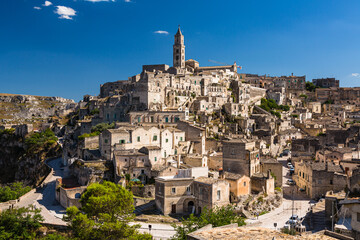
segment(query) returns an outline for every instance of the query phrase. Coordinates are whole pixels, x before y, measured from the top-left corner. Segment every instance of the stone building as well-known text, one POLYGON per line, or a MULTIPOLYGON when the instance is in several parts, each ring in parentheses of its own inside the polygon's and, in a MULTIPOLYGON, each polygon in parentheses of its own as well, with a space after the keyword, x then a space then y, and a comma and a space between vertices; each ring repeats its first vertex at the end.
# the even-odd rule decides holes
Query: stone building
POLYGON ((315 86, 322 88, 339 87, 339 82, 341 81, 334 79, 336 78, 322 78, 318 79, 313 79, 312 81, 315 86))
MULTIPOLYGON (((169 156, 176 155, 177 150, 176 149, 180 142, 185 142, 185 132, 175 128, 171 127, 166 127, 162 128, 156 125, 142 126, 125 125, 116 129, 108 129, 102 132, 100 136, 99 142, 99 149, 102 156, 107 160, 112 160, 113 158, 114 151, 117 151, 133 149, 140 149, 143 147, 155 146, 161 148, 161 158, 166 158, 169 156)), ((150 159, 151 161, 154 159, 150 159)))
POLYGON ((335 192, 343 190, 347 185, 347 177, 344 173, 342 166, 338 165, 328 162, 314 162, 309 161, 305 162, 295 162, 295 172, 293 178, 296 183, 297 187, 304 189, 307 195, 312 198, 318 198, 325 195, 327 191, 333 191, 335 192))
POLYGON ((130 124, 137 123, 159 123, 163 124, 170 123, 176 123, 181 120, 188 120, 189 114, 189 112, 186 108, 184 112, 176 111, 149 111, 133 112, 129 112, 129 122, 130 124))
POLYGON ((255 145, 257 143, 253 140, 239 139, 234 139, 232 140, 223 141, 223 170, 226 171, 243 175, 250 177, 255 173, 260 172, 260 156, 259 149, 257 149, 255 145))
POLYGON ((67 208, 73 206, 77 206, 75 207, 81 208, 81 204, 80 201, 81 195, 87 188, 87 186, 80 186, 75 178, 59 178, 57 179, 56 180, 55 193, 55 197, 62 207, 67 208))
POLYGON ((275 188, 275 180, 272 176, 270 170, 266 173, 256 173, 251 176, 251 192, 256 193, 264 192, 265 193, 270 194, 274 194, 275 188))
POLYGON ((193 213, 198 214, 206 207, 207 208, 219 207, 227 205, 230 203, 229 198, 230 195, 229 190, 229 183, 222 179, 207 178, 207 174, 193 172, 190 174, 178 174, 174 176, 157 177, 155 183, 155 189, 156 193, 155 198, 156 207, 165 215, 172 214, 189 214, 193 213))
POLYGON ((251 187, 250 178, 247 176, 233 173, 224 171, 225 172, 220 172, 220 179, 224 179, 229 182, 230 190, 230 198, 231 202, 238 202, 241 198, 245 196, 245 197, 251 194, 251 187))
POLYGON ((265 174, 267 174, 269 170, 271 174, 274 178, 275 182, 275 187, 282 187, 283 171, 283 167, 281 163, 275 159, 271 159, 267 158, 268 159, 261 159, 260 164, 261 172, 265 174))

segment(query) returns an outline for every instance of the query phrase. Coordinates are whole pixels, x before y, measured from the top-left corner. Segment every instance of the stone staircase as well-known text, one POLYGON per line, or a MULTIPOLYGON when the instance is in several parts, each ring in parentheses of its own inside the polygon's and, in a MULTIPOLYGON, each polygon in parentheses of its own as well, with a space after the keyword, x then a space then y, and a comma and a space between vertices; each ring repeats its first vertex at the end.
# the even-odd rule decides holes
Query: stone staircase
POLYGON ((326 227, 325 208, 325 200, 322 200, 315 204, 312 208, 312 213, 309 215, 310 219, 309 224, 310 222, 310 229, 312 232, 316 232, 324 230, 327 226, 326 227))
POLYGON ((156 212, 155 201, 156 200, 151 200, 151 201, 145 204, 137 206, 138 207, 135 207, 134 213, 135 215, 139 215, 146 211, 150 211, 155 213, 156 212))

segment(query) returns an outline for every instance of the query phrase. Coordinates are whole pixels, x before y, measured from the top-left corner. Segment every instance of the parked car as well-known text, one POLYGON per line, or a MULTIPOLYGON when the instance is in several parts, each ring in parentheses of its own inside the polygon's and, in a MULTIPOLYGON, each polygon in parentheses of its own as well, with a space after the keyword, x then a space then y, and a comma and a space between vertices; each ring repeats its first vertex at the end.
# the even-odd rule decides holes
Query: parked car
POLYGON ((288 162, 287 164, 288 168, 293 168, 293 166, 291 162, 288 162))
POLYGON ((290 217, 290 218, 286 223, 290 225, 295 225, 299 223, 299 219, 298 215, 295 214, 290 217))
POLYGON ((295 185, 295 184, 294 180, 290 179, 288 179, 287 182, 288 185, 295 185))
POLYGON ((301 192, 305 192, 305 189, 304 188, 300 188, 299 191, 301 192))

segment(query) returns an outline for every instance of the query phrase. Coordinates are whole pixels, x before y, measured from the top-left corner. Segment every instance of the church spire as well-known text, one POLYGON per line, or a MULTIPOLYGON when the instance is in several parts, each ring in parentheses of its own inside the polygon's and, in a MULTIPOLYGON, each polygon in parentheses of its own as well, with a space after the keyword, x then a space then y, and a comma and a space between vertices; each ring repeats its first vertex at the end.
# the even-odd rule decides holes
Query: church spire
POLYGON ((179 24, 178 29, 178 30, 174 37, 175 39, 173 47, 173 65, 174 67, 178 67, 184 69, 185 67, 185 52, 184 37, 182 33, 179 24))
POLYGON ((176 34, 176 36, 180 36, 178 35, 183 36, 180 28, 180 25, 178 25, 178 30, 176 34))

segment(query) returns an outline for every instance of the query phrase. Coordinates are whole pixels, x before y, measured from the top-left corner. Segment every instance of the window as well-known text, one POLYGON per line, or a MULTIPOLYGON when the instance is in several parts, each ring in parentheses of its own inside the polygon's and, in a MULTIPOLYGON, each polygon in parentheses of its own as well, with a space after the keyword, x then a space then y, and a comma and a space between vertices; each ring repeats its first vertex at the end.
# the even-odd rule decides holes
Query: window
POLYGON ((166 158, 167 154, 166 155, 166 150, 164 153, 164 157, 166 158))
POLYGON ((108 139, 105 139, 104 142, 107 143, 108 143, 108 139))
POLYGON ((127 162, 127 159, 125 157, 125 162, 127 162))
POLYGON ((180 137, 180 141, 183 141, 183 137, 180 137))
POLYGON ((175 194, 176 192, 176 188, 172 188, 171 190, 172 194, 175 194))
POLYGON ((120 144, 124 144, 125 142, 125 140, 120 140, 119 142, 120 144))
POLYGON ((164 140, 167 142, 165 143, 168 143, 168 139, 164 140))
POLYGON ((144 170, 141 170, 141 174, 144 174, 144 170))
POLYGON ((157 157, 154 157, 154 161, 156 162, 157 161, 157 157))
POLYGON ((187 192, 190 192, 191 190, 190 186, 189 185, 186 189, 187 192))
POLYGON ((140 136, 137 137, 137 142, 140 142, 140 136))
POLYGON ((330 180, 330 185, 333 185, 333 180, 330 180))
POLYGON ((175 156, 177 153, 177 149, 175 149, 175 156))
POLYGON ((246 182, 243 183, 244 187, 246 186, 246 182))
POLYGON ((154 135, 153 137, 153 141, 157 141, 157 135, 154 135))
POLYGON ((116 112, 114 115, 114 121, 117 117, 116 112))
POLYGON ((217 200, 219 201, 221 198, 221 190, 217 190, 217 200))
POLYGON ((360 213, 357 213, 357 222, 360 222, 360 213))
POLYGON ((165 117, 165 122, 168 123, 169 121, 168 117, 165 117))

